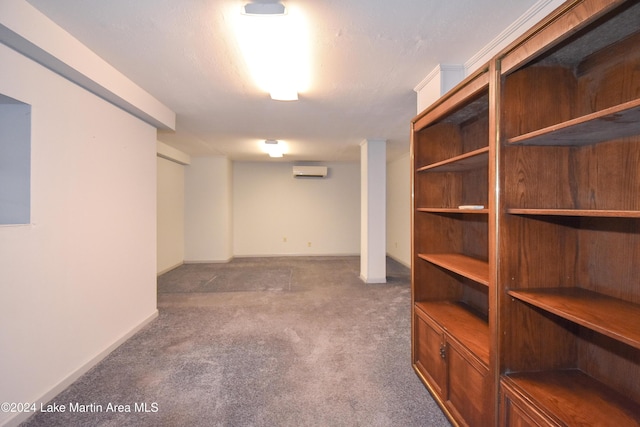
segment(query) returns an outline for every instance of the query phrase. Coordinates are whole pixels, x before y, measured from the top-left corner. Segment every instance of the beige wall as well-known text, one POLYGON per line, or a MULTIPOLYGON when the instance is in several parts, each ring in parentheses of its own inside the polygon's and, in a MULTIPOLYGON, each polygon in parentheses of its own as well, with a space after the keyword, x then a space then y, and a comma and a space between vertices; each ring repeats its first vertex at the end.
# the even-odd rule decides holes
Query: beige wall
POLYGON ((185 178, 184 165, 175 162, 161 157, 157 157, 157 173, 158 177, 157 186, 157 267, 158 275, 182 264, 184 260, 184 249, 185 245, 184 232, 184 212, 185 208, 184 193, 185 178))
POLYGON ((360 253, 360 163, 321 163, 329 167, 329 175, 325 178, 292 178, 292 162, 233 162, 233 236, 235 256, 284 255, 353 255, 360 253))
MULTIPOLYGON (((158 271, 162 272, 183 262, 224 262, 234 256, 328 254, 359 254, 359 200, 359 163, 322 163, 329 165, 331 176, 322 180, 294 180, 291 176, 292 162, 274 163, 230 162, 223 157, 193 158, 192 164, 184 166, 158 158, 158 271), (312 224, 322 224, 324 230, 344 230, 326 241, 311 234, 317 232, 312 224), (180 222, 180 206, 185 208, 184 222, 180 222), (328 224, 328 218, 336 219, 335 224, 328 224), (180 232, 187 228, 186 236, 180 232), (186 173, 187 179, 180 172, 186 173), (339 213, 344 208, 344 215, 339 213)), ((410 166, 408 153, 387 165, 387 254, 405 265, 410 266, 410 166)))
POLYGON ((220 156, 212 157, 194 157, 189 165, 185 167, 185 262, 225 262, 233 258, 232 245, 232 204, 231 200, 232 188, 232 164, 226 157, 220 156))
POLYGON ((387 228, 386 233, 387 255, 407 266, 411 266, 411 248, 410 233, 411 211, 411 180, 410 157, 408 152, 407 154, 394 161, 387 164, 387 228))

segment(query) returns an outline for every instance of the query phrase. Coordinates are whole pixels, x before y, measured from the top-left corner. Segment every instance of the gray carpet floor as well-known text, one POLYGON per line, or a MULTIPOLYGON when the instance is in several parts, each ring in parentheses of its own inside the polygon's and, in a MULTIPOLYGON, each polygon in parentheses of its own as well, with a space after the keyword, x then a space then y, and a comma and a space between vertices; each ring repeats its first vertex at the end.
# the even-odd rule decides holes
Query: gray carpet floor
POLYGON ((82 403, 91 412, 38 413, 22 425, 28 426, 446 426, 450 425, 410 366, 410 296, 409 269, 388 259, 388 284, 364 284, 359 278, 359 257, 285 257, 281 258, 242 258, 223 264, 198 264, 184 265, 157 278, 159 317, 113 352, 51 402, 66 405, 82 403), (114 412, 117 408, 130 412, 114 412))

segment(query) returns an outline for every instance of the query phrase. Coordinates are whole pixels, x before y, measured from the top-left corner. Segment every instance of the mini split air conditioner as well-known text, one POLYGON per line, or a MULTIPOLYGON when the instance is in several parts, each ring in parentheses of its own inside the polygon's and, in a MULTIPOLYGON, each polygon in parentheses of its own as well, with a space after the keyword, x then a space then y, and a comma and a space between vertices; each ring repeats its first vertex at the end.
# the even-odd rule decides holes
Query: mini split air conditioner
POLYGON ((324 166, 293 166, 293 177, 295 178, 312 177, 323 178, 327 176, 328 167, 324 166))

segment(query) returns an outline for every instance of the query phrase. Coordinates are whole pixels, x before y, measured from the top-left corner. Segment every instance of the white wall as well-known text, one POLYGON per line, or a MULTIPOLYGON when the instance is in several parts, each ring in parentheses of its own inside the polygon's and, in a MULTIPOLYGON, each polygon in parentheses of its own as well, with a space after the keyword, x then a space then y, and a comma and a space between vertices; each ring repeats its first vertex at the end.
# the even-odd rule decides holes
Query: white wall
POLYGON ((406 266, 411 266, 411 179, 410 156, 408 153, 394 161, 387 164, 387 199, 386 203, 387 209, 387 255, 406 266))
POLYGON ((185 201, 184 197, 185 179, 184 165, 175 162, 161 157, 157 157, 157 173, 158 177, 157 186, 157 272, 160 274, 182 264, 184 260, 185 247, 184 226, 185 201))
POLYGON ((232 193, 232 164, 226 157, 218 156, 216 157, 196 157, 191 159, 191 164, 185 167, 185 262, 225 262, 232 258, 232 193))
POLYGON ((322 163, 330 168, 327 178, 292 178, 292 163, 282 162, 233 162, 233 231, 235 256, 289 255, 352 255, 360 253, 360 163, 322 163))
MULTIPOLYGON (((31 224, 0 227, 0 402, 32 402, 49 399, 127 336, 156 315, 156 129, 37 64, 0 43, 0 93, 32 105, 31 160, 31 224)), ((0 412, 0 424, 6 424, 14 414, 0 412)))

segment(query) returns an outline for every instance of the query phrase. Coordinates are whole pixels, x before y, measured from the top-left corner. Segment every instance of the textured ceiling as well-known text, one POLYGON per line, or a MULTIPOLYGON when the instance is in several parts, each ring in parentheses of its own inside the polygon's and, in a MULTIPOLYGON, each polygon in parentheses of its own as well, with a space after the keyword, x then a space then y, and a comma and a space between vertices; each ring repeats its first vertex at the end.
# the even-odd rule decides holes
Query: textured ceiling
POLYGON ((311 26, 312 87, 295 102, 273 101, 252 83, 230 26, 244 2, 235 0, 27 0, 33 5, 177 114, 176 133, 159 133, 158 139, 192 155, 225 155, 234 160, 269 160, 260 148, 258 140, 279 139, 286 142, 289 151, 281 161, 353 161, 358 160, 363 139, 385 139, 389 160, 407 152, 409 145, 409 122, 416 112, 416 95, 413 88, 439 64, 463 64, 534 4, 536 0, 388 0, 293 0, 283 3, 303 9, 311 26))

